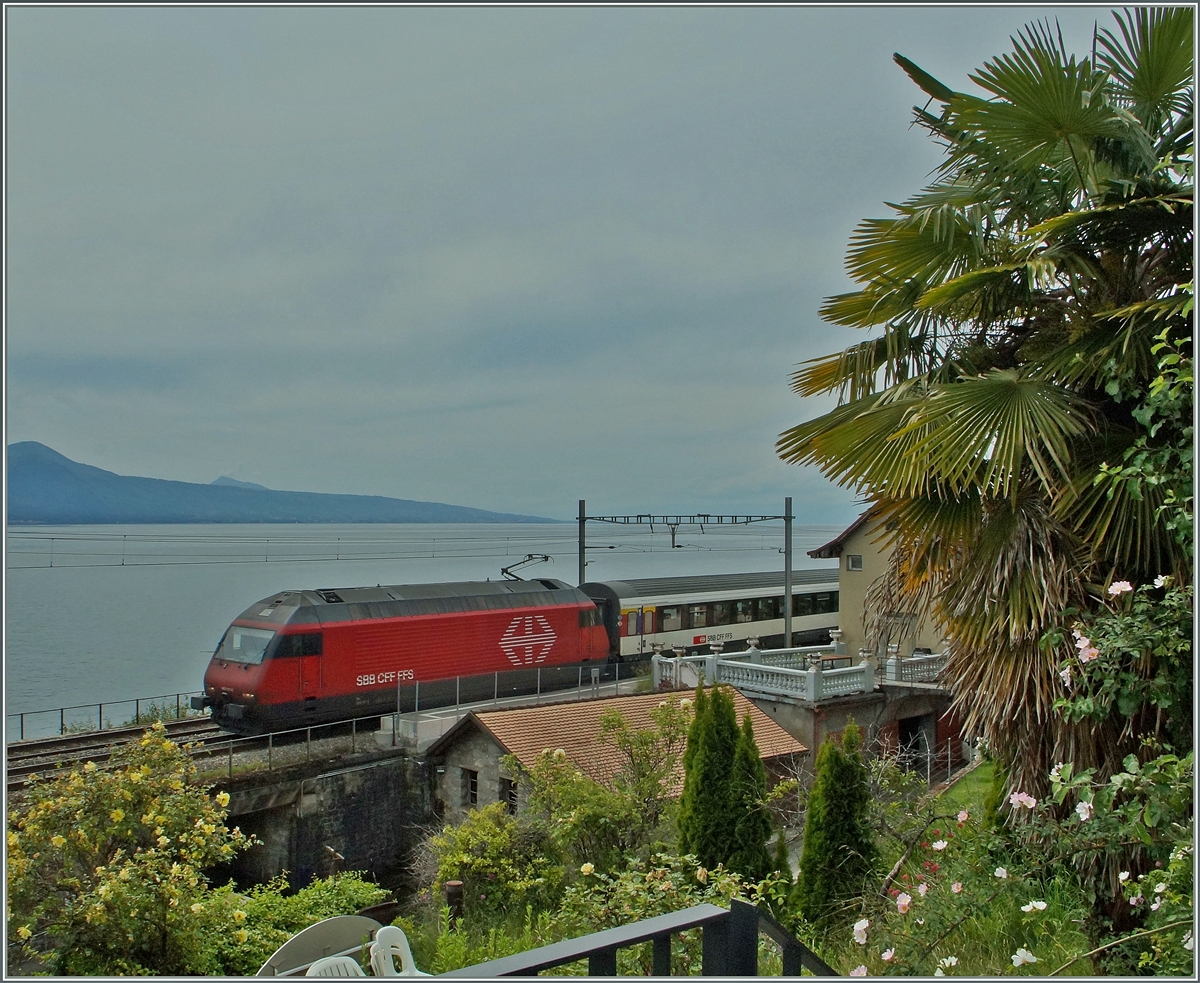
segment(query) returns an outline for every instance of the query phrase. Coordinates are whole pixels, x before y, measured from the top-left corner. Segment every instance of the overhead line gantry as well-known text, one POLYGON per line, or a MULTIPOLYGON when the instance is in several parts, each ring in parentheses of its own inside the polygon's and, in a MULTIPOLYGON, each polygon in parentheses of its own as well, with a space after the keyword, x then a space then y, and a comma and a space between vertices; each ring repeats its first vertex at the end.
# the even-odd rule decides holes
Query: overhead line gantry
POLYGON ((751 515, 747 514, 723 515, 704 513, 678 514, 658 514, 642 513, 630 515, 587 515, 585 500, 578 500, 578 544, 579 584, 586 582, 586 523, 590 521, 622 525, 662 525, 671 530, 672 549, 676 547, 676 532, 680 525, 699 525, 702 530, 705 525, 730 526, 782 520, 784 524, 784 539, 785 635, 784 642, 786 648, 791 646, 792 628, 792 498, 787 496, 784 500, 784 513, 779 515, 751 515))

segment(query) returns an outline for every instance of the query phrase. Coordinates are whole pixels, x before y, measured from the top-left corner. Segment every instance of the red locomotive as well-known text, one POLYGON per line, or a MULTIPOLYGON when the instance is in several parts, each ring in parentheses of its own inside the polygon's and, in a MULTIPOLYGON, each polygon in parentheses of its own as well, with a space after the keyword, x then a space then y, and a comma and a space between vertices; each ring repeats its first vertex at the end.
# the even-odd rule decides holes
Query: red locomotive
POLYGON ((539 579, 280 592, 251 606, 228 628, 204 675, 205 696, 193 699, 194 707, 210 707, 216 723, 243 734, 301 728, 312 724, 485 699, 498 695, 575 685, 580 664, 608 662, 613 645, 595 602, 582 591, 557 580, 539 579))

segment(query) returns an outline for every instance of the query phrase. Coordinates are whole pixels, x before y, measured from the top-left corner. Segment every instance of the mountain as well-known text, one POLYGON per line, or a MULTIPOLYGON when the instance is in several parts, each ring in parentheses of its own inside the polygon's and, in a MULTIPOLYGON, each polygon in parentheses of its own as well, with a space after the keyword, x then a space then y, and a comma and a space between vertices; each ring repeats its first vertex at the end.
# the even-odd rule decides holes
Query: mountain
POLYGON ((123 476, 69 459, 39 442, 27 441, 8 445, 8 524, 265 523, 536 523, 556 521, 532 516, 507 514, 444 504, 374 496, 278 491, 224 477, 209 485, 150 478, 123 476))
POLYGON ((264 486, 256 483, 241 481, 222 475, 209 484, 216 486, 227 486, 266 491, 270 490, 264 486))

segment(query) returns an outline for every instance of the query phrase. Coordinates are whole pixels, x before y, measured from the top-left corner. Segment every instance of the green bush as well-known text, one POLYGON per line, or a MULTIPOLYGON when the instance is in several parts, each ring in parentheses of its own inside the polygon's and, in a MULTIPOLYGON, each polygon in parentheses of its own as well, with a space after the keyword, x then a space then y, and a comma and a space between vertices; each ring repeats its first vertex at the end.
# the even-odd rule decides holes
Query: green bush
POLYGON ((551 909, 555 904, 564 876, 561 859, 553 848, 554 840, 544 825, 529 818, 510 815, 505 802, 497 802, 470 812, 460 825, 447 827, 428 841, 437 859, 436 892, 449 880, 463 881, 465 912, 470 923, 502 922, 525 912, 527 904, 539 909, 551 909))
POLYGON ((751 717, 747 714, 744 718, 733 761, 730 783, 730 789, 736 811, 731 846, 728 855, 728 867, 751 882, 760 881, 770 873, 774 865, 767 847, 772 831, 770 815, 765 802, 767 791, 767 779, 754 736, 751 717))
POLYGON ((702 689, 697 691, 695 717, 689 732, 685 761, 685 780, 680 804, 679 845, 681 852, 695 855, 702 864, 713 867, 728 860, 733 844, 731 835, 739 817, 739 809, 731 783, 732 771, 739 735, 732 698, 720 687, 714 687, 706 699, 702 689))
POLYGON ((213 904, 204 870, 229 860, 253 840, 225 823, 228 796, 195 783, 195 767, 187 752, 166 737, 164 727, 158 723, 137 742, 118 747, 104 770, 89 762, 27 786, 23 805, 8 816, 8 937, 23 944, 26 957, 45 961, 58 975, 192 974, 213 972, 211 937, 242 932, 223 904, 213 904))
POLYGON ((810 793, 799 873, 794 891, 793 907, 807 921, 823 924, 831 920, 844 920, 846 913, 854 908, 853 900, 871 890, 869 882, 877 864, 878 854, 869 820, 870 800, 867 769, 859 752, 861 732, 851 719, 842 733, 841 741, 826 738, 818 752, 812 789, 810 793))

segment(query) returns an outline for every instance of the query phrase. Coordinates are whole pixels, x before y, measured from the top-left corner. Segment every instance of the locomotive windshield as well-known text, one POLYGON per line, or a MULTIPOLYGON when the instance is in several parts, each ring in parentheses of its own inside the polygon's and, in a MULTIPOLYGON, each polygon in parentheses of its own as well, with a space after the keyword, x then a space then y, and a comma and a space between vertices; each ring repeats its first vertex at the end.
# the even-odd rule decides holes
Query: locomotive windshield
POLYGON ((270 630, 236 626, 228 629, 214 657, 222 661, 257 665, 261 663, 268 645, 276 633, 270 630))

